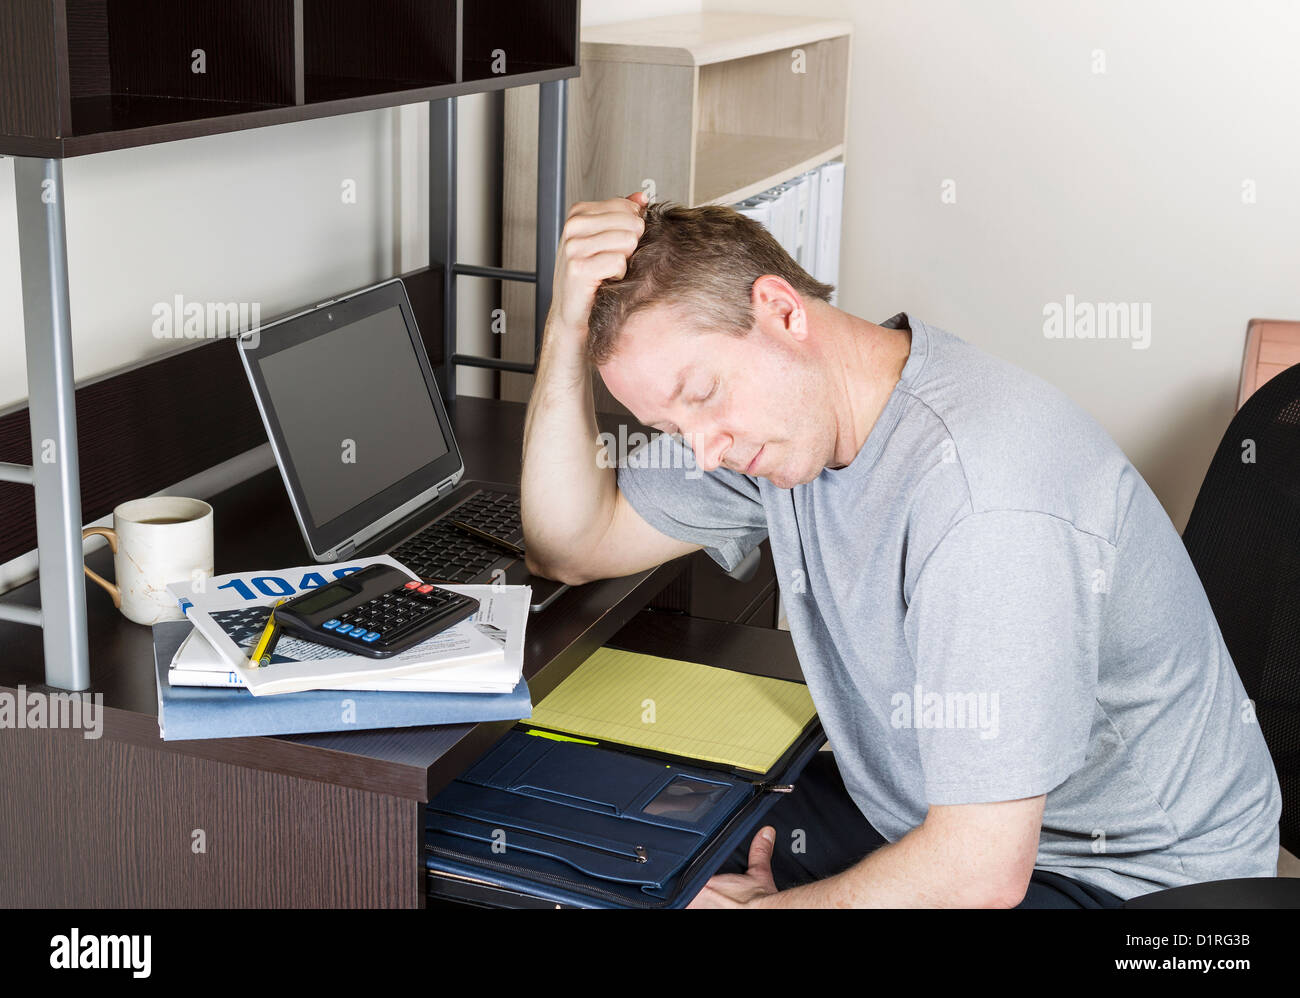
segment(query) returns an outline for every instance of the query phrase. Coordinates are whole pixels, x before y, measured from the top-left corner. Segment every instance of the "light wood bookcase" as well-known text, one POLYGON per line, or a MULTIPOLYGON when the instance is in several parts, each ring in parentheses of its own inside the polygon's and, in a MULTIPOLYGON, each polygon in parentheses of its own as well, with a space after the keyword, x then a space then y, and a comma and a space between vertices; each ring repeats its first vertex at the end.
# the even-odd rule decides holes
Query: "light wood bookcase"
MULTIPOLYGON (((581 76, 569 85, 565 205, 629 194, 653 184, 653 197, 690 206, 735 203, 845 154, 852 27, 850 21, 733 13, 704 13, 663 17, 584 28, 581 35, 581 76)), ((535 203, 537 99, 527 86, 506 92, 503 210, 503 267, 533 270, 536 250, 535 203)), ((536 318, 529 289, 506 285, 501 295, 507 326, 500 343, 503 359, 532 362, 536 318)), ((532 375, 502 373, 501 398, 526 402, 531 390, 532 375)), ((597 409, 625 412, 593 371, 597 409)))

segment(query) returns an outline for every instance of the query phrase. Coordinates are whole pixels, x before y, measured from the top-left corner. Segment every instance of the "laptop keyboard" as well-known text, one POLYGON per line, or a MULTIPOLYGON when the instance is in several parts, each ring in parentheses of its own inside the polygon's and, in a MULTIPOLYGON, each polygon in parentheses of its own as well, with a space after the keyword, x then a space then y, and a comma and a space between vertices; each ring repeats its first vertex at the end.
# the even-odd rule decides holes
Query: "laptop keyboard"
POLYGON ((502 543, 523 550, 523 535, 518 495, 485 491, 478 491, 448 514, 447 518, 455 525, 490 536, 502 543))
POLYGON ((519 518, 518 496, 481 490, 391 551, 393 557, 426 581, 469 582, 496 562, 510 554, 489 542, 473 536, 449 523, 450 518, 462 519, 487 533, 505 538, 518 536, 517 544, 522 547, 522 529, 519 518))

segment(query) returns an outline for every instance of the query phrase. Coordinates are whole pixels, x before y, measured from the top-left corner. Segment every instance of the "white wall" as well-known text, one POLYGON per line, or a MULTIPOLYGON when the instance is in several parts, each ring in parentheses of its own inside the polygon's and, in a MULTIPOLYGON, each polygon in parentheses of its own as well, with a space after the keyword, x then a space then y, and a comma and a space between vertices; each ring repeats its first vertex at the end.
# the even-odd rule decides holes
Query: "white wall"
POLYGON ((1300 318, 1300 60, 1296 60, 1300 5, 1279 0, 1217 2, 966 0, 800 0, 706 0, 708 10, 746 10, 848 18, 855 23, 839 307, 877 322, 903 308, 1055 383, 1091 412, 1121 445, 1181 528, 1234 407, 1247 320, 1252 317, 1300 318), (1150 348, 1134 350, 1130 341, 1057 340, 1043 336, 1043 308, 1071 293, 1077 301, 1151 303, 1150 348), (956 204, 940 201, 945 178, 956 181, 956 204), (1242 203, 1245 180, 1254 180, 1257 203, 1242 203), (1093 73, 1094 49, 1104 51, 1105 73, 1093 73))

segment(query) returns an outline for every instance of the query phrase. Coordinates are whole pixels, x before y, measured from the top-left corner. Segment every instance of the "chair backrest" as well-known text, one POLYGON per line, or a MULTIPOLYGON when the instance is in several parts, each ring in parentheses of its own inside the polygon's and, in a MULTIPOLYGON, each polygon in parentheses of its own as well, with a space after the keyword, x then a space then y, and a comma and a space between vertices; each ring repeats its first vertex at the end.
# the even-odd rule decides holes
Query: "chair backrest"
POLYGON ((1294 853, 1300 846, 1300 367, 1299 363, 1270 378, 1253 393, 1231 421, 1207 473, 1182 537, 1208 596, 1224 638, 1255 712, 1278 773, 1282 791, 1281 844, 1294 853))
POLYGON ((1257 319, 1249 320, 1237 404, 1238 411, 1259 387, 1289 367, 1300 362, 1300 321, 1257 319))

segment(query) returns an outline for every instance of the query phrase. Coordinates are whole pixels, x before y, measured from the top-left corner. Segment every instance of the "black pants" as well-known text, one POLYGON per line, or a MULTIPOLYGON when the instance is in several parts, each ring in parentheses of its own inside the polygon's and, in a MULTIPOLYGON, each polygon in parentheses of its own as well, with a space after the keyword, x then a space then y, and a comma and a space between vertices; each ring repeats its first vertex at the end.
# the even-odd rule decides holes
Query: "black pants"
MULTIPOLYGON (((846 790, 830 752, 819 752, 804 770, 792 792, 782 797, 758 827, 771 824, 777 831, 772 865, 774 879, 778 889, 786 889, 839 874, 888 841, 866 820, 846 790)), ((1049 871, 1035 870, 1020 908, 1097 908, 1121 906, 1123 900, 1110 893, 1049 871)), ((752 836, 731 855, 718 872, 745 873, 752 836)))

